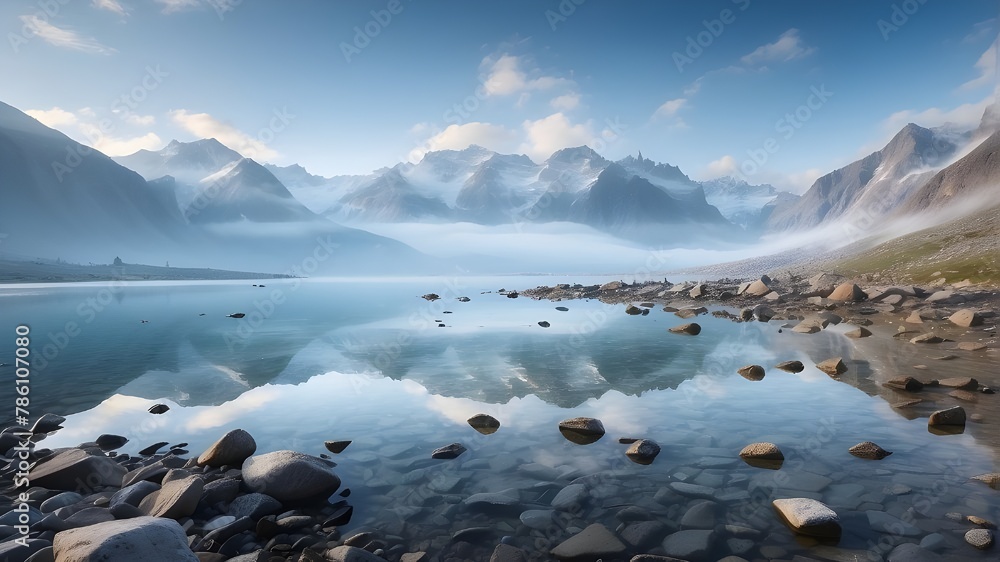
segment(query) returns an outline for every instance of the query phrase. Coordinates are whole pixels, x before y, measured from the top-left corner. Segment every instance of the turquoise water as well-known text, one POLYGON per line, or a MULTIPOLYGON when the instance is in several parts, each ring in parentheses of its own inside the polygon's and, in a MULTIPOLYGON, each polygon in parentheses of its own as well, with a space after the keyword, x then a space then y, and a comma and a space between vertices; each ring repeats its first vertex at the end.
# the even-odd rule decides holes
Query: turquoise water
MULTIPOLYGON (((74 445, 111 432, 132 440, 121 451, 131 454, 155 441, 188 442, 194 455, 231 428, 244 428, 256 438, 259 452, 288 448, 320 455, 325 440, 354 440, 336 459, 356 512, 350 528, 373 528, 421 548, 447 550, 452 534, 467 527, 488 527, 477 540, 490 549, 504 535, 524 547, 547 549, 593 521, 617 528, 616 513, 626 506, 639 506, 669 526, 678 526, 686 511, 704 498, 676 493, 670 486, 682 482, 710 488, 720 545, 708 560, 737 550, 724 541, 722 524, 739 525, 757 530, 746 558, 777 552, 868 556, 940 532, 947 554, 974 559, 983 556, 960 542, 967 526, 946 519, 948 511, 1000 519, 1000 493, 966 478, 995 469, 995 452, 968 434, 932 435, 923 419, 907 420, 869 389, 869 364, 855 356, 851 341, 832 330, 809 336, 778 332, 778 324, 736 323, 703 315, 697 319, 704 329, 698 337, 667 334, 667 328, 689 321, 654 308, 648 316, 625 316, 623 306, 590 301, 550 302, 508 298, 495 292, 563 281, 549 278, 429 278, 389 281, 266 281, 263 288, 240 282, 22 287, 0 289, 3 317, 0 362, 13 363, 15 325, 31 326, 33 354, 42 356, 31 379, 32 416, 50 411, 68 416, 65 428, 42 442, 47 447, 74 445), (769 508, 771 498, 812 496, 833 506, 843 520, 846 535, 835 548, 794 539, 769 508), (579 415, 600 418, 609 434, 593 445, 574 445, 557 432, 558 421, 579 415), (547 511, 555 494, 574 481, 585 484, 586 493, 547 525, 528 526, 519 517, 523 511, 547 511), (736 455, 744 445, 772 441, 783 449, 787 461, 778 472, 747 466, 736 455), (653 438, 663 449, 653 465, 629 463, 618 437, 653 438), (866 512, 885 511, 913 522, 915 531, 902 534, 874 529, 866 512), (881 462, 858 459, 846 453, 850 446, 870 439, 895 453, 881 462), (504 492, 517 501, 500 511, 463 503, 472 493, 504 492), (834 355, 843 355, 850 370, 837 382, 811 366, 834 355), (502 421, 498 433, 481 436, 464 421, 475 413, 487 413, 502 421), (453 442, 462 442, 469 450, 454 461, 430 461, 430 451, 453 442), (752 362, 767 368, 765 380, 753 382, 736 375, 736 369, 752 362), (784 373, 770 366, 796 358, 808 366, 801 374, 784 373), (158 401, 171 406, 169 413, 154 417, 145 410, 158 401), (431 303, 418 297, 432 291, 443 298, 431 303), (225 317, 237 311, 248 314, 243 320, 225 317)), ((13 404, 12 381, 0 397, 13 404)), ((0 376, 13 381, 12 367, 1 367, 0 376)))

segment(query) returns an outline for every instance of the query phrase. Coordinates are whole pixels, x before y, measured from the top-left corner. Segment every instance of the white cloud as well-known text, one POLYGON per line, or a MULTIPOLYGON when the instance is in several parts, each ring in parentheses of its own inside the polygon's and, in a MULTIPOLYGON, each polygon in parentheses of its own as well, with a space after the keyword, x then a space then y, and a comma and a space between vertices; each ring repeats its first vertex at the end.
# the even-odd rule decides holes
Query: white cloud
POLYGON ((162 148, 165 143, 154 133, 150 132, 143 135, 132 137, 116 137, 106 133, 102 133, 100 127, 84 122, 79 128, 81 132, 90 141, 86 143, 108 156, 122 156, 131 154, 141 149, 152 150, 162 148))
POLYGON ((163 11, 164 14, 169 14, 186 10, 200 7, 200 0, 155 0, 164 6, 163 11))
POLYGON ((894 135, 907 124, 912 122, 926 128, 936 127, 949 123, 960 129, 971 129, 977 127, 987 106, 993 103, 994 99, 992 95, 978 102, 962 104, 951 109, 944 109, 933 107, 919 111, 909 110, 903 110, 894 113, 882 121, 883 130, 887 133, 894 135))
POLYGON ((152 115, 141 115, 130 113, 124 117, 125 121, 131 125, 142 126, 150 126, 156 123, 156 118, 152 115))
POLYGON ((269 160, 274 159, 280 155, 260 140, 251 136, 228 124, 221 121, 206 113, 190 113, 184 109, 171 111, 170 114, 173 121, 184 129, 200 138, 215 138, 220 142, 238 152, 242 155, 257 160, 269 160))
POLYGON ((78 120, 77 116, 73 113, 62 109, 58 107, 54 107, 49 110, 40 110, 30 109, 25 111, 25 113, 47 126, 53 128, 58 128, 76 124, 78 120))
POLYGON ((545 90, 561 85, 573 84, 570 80, 545 75, 530 78, 526 71, 522 69, 522 60, 516 56, 505 54, 494 60, 491 56, 484 58, 480 67, 489 69, 483 82, 483 88, 486 94, 492 96, 504 96, 531 90, 545 90))
POLYGON ((994 28, 997 22, 997 18, 990 18, 990 19, 974 24, 971 32, 963 38, 962 43, 976 43, 991 37, 995 37, 996 32, 995 32, 994 28))
POLYGON ((578 107, 581 99, 580 95, 572 91, 571 93, 559 96, 550 101, 550 105, 555 109, 559 111, 568 111, 578 107))
POLYGON ((598 138, 592 129, 589 122, 585 124, 573 124, 561 111, 544 118, 533 121, 526 121, 522 124, 526 137, 519 150, 538 162, 548 158, 554 152, 564 148, 591 144, 598 138))
POLYGON ((975 64, 975 69, 979 72, 979 76, 961 85, 959 90, 970 90, 982 87, 988 85, 995 85, 998 42, 996 38, 993 42, 980 57, 975 64))
POLYGON ((706 170, 702 177, 706 180, 726 176, 733 176, 739 174, 739 164, 733 156, 729 155, 725 155, 720 158, 711 162, 706 166, 706 170))
POLYGON ((29 15, 19 17, 25 26, 35 36, 54 46, 66 48, 94 54, 113 54, 115 50, 100 43, 95 39, 82 36, 75 32, 67 29, 62 29, 35 15, 29 15))
POLYGON ((444 149, 461 150, 472 144, 476 144, 497 152, 511 152, 516 145, 517 133, 500 125, 478 122, 472 122, 460 125, 452 125, 426 140, 421 147, 413 150, 409 155, 409 160, 413 162, 419 161, 425 153, 444 149))
POLYGON ((674 117, 679 110, 684 107, 688 100, 685 98, 678 98, 676 99, 665 101, 654 113, 652 118, 674 117))
POLYGON ((814 48, 804 46, 799 35, 799 29, 792 28, 780 35, 777 41, 763 45, 741 58, 741 62, 749 66, 755 66, 775 62, 785 62, 805 57, 814 52, 814 48))
POLYGON ((825 172, 817 168, 810 168, 800 172, 783 172, 772 169, 760 169, 752 175, 745 175, 740 168, 741 162, 731 155, 727 154, 707 164, 703 170, 695 176, 702 181, 714 179, 725 176, 733 176, 755 185, 760 184, 771 184, 778 189, 800 194, 805 192, 825 172))
POLYGON ((92 0, 92 6, 97 9, 101 9, 113 12, 122 16, 127 16, 127 11, 123 5, 117 0, 92 0))

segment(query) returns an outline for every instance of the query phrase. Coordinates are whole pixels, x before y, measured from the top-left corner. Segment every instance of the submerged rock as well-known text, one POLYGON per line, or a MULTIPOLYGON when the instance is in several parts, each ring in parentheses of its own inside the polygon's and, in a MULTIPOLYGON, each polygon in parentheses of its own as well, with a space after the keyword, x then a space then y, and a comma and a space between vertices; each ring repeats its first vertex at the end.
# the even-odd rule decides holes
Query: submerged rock
POLYGON ((460 443, 456 442, 436 449, 432 453, 431 458, 436 459, 443 459, 448 460, 456 458, 468 450, 460 443))
POLYGON ((784 522, 795 532, 804 535, 822 538, 840 538, 842 531, 839 518, 835 511, 819 501, 808 498, 791 498, 773 500, 772 504, 784 522))
POLYGON ((963 390, 975 390, 979 387, 979 383, 975 378, 967 377, 952 377, 952 378, 939 379, 939 385, 945 387, 963 390))
POLYGON ((558 545, 550 551, 551 555, 560 560, 593 560, 616 557, 624 554, 627 548, 615 535, 602 524, 596 523, 587 527, 581 531, 558 545))

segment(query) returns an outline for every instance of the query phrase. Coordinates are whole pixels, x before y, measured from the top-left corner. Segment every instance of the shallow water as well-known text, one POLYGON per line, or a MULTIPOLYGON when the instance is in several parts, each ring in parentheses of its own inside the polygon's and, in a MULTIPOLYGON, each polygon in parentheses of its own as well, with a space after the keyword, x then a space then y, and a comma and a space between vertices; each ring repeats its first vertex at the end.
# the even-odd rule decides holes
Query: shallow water
MULTIPOLYGON (((508 298, 494 291, 552 283, 549 278, 435 279, 393 281, 267 281, 264 289, 242 282, 134 284, 120 287, 105 284, 0 289, 4 309, 0 358, 13 356, 14 325, 31 325, 34 353, 52 356, 38 365, 32 380, 32 416, 48 411, 69 415, 64 429, 42 442, 47 447, 74 445, 110 432, 132 440, 121 451, 132 454, 154 441, 188 442, 194 455, 230 428, 243 427, 256 438, 259 452, 284 449, 323 454, 323 441, 349 439, 354 443, 335 460, 356 512, 348 529, 373 528, 404 539, 412 548, 448 553, 454 532, 475 527, 467 541, 484 549, 459 555, 481 560, 504 535, 523 547, 543 552, 594 521, 615 529, 624 506, 639 506, 667 528, 718 528, 714 549, 693 559, 714 559, 735 552, 746 558, 792 558, 796 553, 827 559, 881 559, 892 546, 941 532, 944 554, 965 559, 986 558, 961 541, 970 524, 947 520, 946 512, 1000 519, 1000 493, 967 477, 995 470, 995 449, 969 433, 937 436, 928 432, 925 418, 908 419, 873 393, 872 367, 836 329, 809 336, 778 334, 778 322, 737 324, 703 314, 699 337, 668 334, 667 328, 687 321, 654 308, 648 316, 626 316, 622 307, 583 301, 557 303, 508 298), (769 501, 781 497, 814 497, 835 508, 846 532, 836 547, 795 538, 776 518, 769 501), (601 418, 609 434, 585 447, 567 441, 556 428, 560 420, 577 416, 601 418), (787 459, 779 471, 750 467, 736 456, 742 447, 758 440, 778 443, 787 459), (647 467, 629 462, 618 437, 654 438, 663 449, 647 467), (854 458, 846 449, 868 439, 895 453, 880 462, 854 458), (841 354, 850 369, 837 382, 813 367, 814 363, 841 354), (464 420, 484 412, 502 421, 499 432, 479 435, 464 420), (430 460, 432 449, 458 441, 469 449, 455 461, 430 460), (752 362, 766 367, 765 380, 753 382, 736 375, 736 369, 752 362), (502 491, 501 506, 467 502, 470 495, 502 491), (770 367, 793 358, 807 364, 804 372, 792 375, 770 367), (562 494, 572 499, 550 515, 553 498, 574 481, 581 485, 562 494), (884 527, 877 513, 887 512, 913 525, 884 527), (154 417, 145 410, 156 401, 170 405, 169 413, 154 417), (724 533, 725 524, 751 528, 745 537, 724 533), (418 296, 432 291, 444 299, 429 303, 418 296), (243 320, 225 317, 231 312, 247 312, 243 320)), ((1 367, 0 376, 13 380, 12 367, 1 367)))

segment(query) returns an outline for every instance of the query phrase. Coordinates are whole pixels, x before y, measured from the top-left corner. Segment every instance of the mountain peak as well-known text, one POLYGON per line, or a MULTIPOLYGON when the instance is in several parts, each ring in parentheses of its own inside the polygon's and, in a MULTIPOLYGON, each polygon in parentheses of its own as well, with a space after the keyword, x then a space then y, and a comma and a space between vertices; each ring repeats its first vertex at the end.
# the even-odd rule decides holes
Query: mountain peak
POLYGON ((580 162, 584 160, 601 161, 606 160, 589 146, 583 145, 582 146, 572 147, 562 149, 555 152, 550 156, 547 162, 556 162, 573 163, 580 162))

